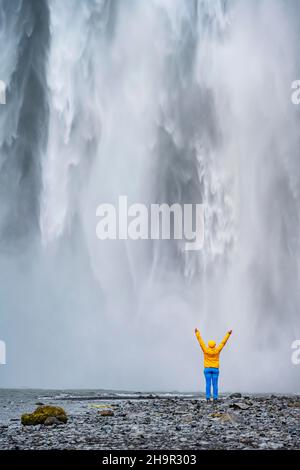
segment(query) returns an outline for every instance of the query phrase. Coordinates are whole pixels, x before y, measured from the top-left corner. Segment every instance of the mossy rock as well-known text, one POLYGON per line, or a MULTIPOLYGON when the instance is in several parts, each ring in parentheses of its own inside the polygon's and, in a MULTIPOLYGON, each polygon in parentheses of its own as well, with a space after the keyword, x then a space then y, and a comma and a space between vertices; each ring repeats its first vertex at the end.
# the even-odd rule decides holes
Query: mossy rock
POLYGON ((21 423, 24 425, 35 425, 44 424, 48 417, 54 417, 63 423, 67 423, 68 418, 64 409, 60 407, 53 406, 49 406, 45 405, 46 406, 39 406, 33 413, 27 414, 23 414, 21 417, 21 423))

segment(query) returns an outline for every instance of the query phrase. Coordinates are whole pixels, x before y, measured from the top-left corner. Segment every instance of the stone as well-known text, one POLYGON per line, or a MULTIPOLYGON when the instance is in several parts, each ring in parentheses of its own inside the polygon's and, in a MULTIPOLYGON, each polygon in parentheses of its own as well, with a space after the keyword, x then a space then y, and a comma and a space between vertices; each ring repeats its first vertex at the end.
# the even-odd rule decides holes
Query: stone
POLYGON ((114 416, 114 412, 111 410, 110 410, 106 409, 108 410, 103 410, 99 412, 100 415, 104 417, 109 417, 114 416))
POLYGON ((51 416, 47 418, 44 423, 45 426, 59 425, 64 424, 64 423, 55 417, 51 416))
POLYGON ((237 424, 237 423, 241 422, 240 418, 235 415, 230 413, 220 412, 215 412, 210 415, 210 416, 215 419, 219 419, 221 422, 225 422, 223 423, 229 422, 233 424, 237 424))
POLYGON ((239 402, 237 403, 233 403, 229 406, 236 409, 245 410, 249 409, 250 407, 251 406, 244 403, 239 402))
POLYGON ((193 420, 193 416, 189 415, 185 416, 182 418, 182 423, 191 423, 193 420))
POLYGON ((60 407, 45 405, 47 406, 39 406, 33 413, 27 414, 23 414, 21 417, 21 422, 24 426, 31 425, 37 425, 44 424, 47 418, 52 417, 56 418, 63 423, 67 423, 68 418, 64 409, 60 407))
MULTIPOLYGON (((159 450, 171 448, 176 449, 237 449, 300 449, 300 428, 298 408, 292 405, 300 401, 300 395, 270 399, 270 395, 249 395, 248 399, 244 393, 242 399, 229 399, 227 395, 216 407, 205 405, 201 397, 196 405, 192 404, 190 399, 156 400, 156 407, 152 407, 153 399, 134 400, 130 405, 127 399, 118 400, 119 407, 116 412, 115 404, 111 405, 105 402, 101 408, 90 410, 89 404, 85 401, 68 402, 68 410, 72 413, 67 426, 59 425, 55 420, 36 426, 22 426, 9 420, 17 415, 20 405, 17 399, 12 410, 2 409, 0 416, 0 448, 6 450, 18 447, 23 450, 72 449, 84 450, 109 449, 155 449, 159 450), (229 406, 235 403, 250 404, 250 408, 246 411, 229 406), (112 409, 115 417, 102 417, 99 412, 112 409), (4 422, 7 427, 3 427, 4 422)), ((33 395, 31 403, 35 404, 37 398, 33 395)))
POLYGON ((238 392, 234 393, 233 392, 230 396, 229 394, 229 398, 235 399, 240 398, 242 398, 242 394, 238 392))
POLYGON ((135 432, 131 434, 130 433, 130 437, 133 439, 145 439, 145 435, 141 432, 135 432))
POLYGON ((288 403, 288 407, 295 408, 300 408, 300 401, 292 401, 288 403))
POLYGON ((212 418, 221 418, 223 414, 219 412, 215 412, 210 415, 212 418))

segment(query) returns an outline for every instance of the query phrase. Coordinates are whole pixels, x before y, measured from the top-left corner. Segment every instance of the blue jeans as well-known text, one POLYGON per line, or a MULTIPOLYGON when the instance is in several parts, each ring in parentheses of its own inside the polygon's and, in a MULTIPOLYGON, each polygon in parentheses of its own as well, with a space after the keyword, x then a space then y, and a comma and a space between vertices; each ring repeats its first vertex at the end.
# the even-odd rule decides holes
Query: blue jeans
POLYGON ((206 381, 206 399, 210 399, 211 395, 211 383, 213 387, 213 399, 218 399, 218 387, 219 369, 217 368, 204 368, 204 373, 206 381))

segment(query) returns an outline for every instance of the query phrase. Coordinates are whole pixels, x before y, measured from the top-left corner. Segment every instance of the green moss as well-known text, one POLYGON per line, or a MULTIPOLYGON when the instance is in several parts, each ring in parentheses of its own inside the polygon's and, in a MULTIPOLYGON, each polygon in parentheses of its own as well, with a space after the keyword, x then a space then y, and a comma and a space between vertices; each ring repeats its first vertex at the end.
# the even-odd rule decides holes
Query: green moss
POLYGON ((63 408, 54 406, 49 406, 39 406, 33 413, 29 414, 23 414, 21 417, 21 423, 24 425, 35 425, 44 424, 44 423, 48 417, 54 417, 64 423, 67 423, 67 417, 66 413, 63 408))

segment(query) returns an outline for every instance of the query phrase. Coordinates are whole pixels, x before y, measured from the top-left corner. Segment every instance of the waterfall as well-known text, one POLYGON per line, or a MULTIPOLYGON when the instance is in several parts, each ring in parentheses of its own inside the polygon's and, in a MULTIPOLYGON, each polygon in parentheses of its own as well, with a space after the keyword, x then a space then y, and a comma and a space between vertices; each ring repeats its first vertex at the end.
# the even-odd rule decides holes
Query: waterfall
POLYGON ((197 325, 205 338, 219 340, 231 327, 234 332, 222 358, 222 387, 252 391, 299 391, 299 373, 291 361, 291 343, 299 337, 300 278, 299 247, 300 216, 299 109, 291 103, 291 82, 300 77, 298 52, 300 9, 296 2, 279 0, 121 0, 2 0, 0 8, 0 32, 1 44, 0 79, 7 85, 6 105, 0 105, 0 297, 1 301, 0 336, 7 344, 7 364, 1 371, 4 386, 87 387, 141 389, 199 389, 202 378, 202 362, 193 331, 197 325), (186 252, 182 240, 98 240, 96 236, 96 207, 102 203, 117 204, 119 195, 126 195, 131 203, 203 203, 205 210, 205 242, 202 251, 186 252))

